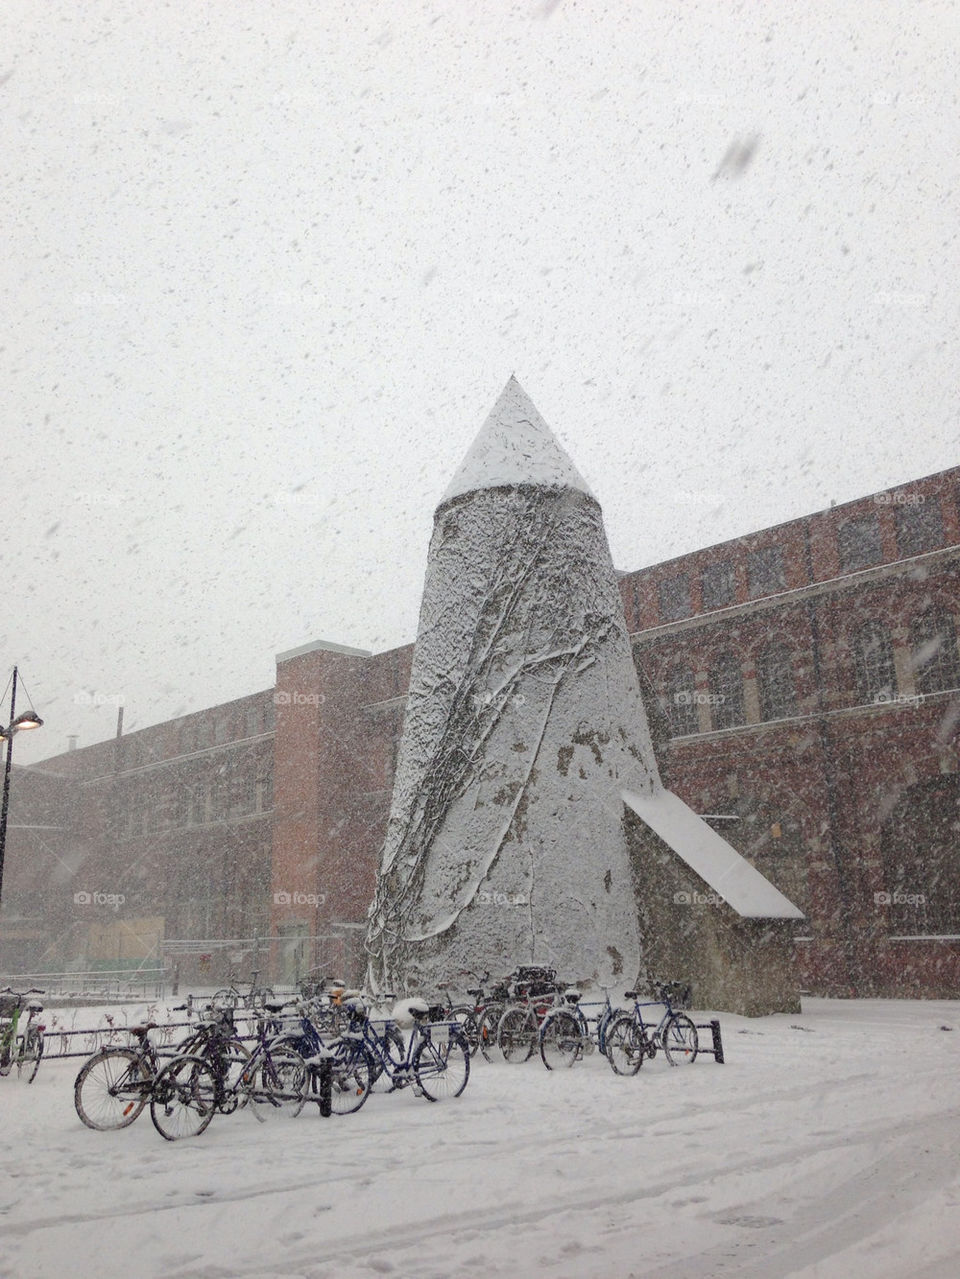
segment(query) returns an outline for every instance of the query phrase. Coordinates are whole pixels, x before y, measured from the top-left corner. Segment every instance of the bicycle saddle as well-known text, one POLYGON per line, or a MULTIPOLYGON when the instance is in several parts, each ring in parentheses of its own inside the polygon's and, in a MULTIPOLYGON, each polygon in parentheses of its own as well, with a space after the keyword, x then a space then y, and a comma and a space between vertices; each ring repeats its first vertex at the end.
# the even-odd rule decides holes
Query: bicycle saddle
POLYGON ((631 999, 638 999, 640 992, 634 990, 630 990, 625 992, 625 997, 631 999))
POLYGON ((467 994, 476 997, 474 998, 479 998, 484 994, 482 988, 468 988, 466 991, 467 994))
POLYGON ((137 1037, 143 1037, 150 1031, 157 1028, 158 1023, 148 1022, 134 1026, 129 1027, 129 1033, 137 1037))
POLYGON ((407 1002, 407 1009, 411 1016, 419 1020, 427 1016, 430 1010, 428 1005, 425 1000, 419 999, 412 999, 407 1002))

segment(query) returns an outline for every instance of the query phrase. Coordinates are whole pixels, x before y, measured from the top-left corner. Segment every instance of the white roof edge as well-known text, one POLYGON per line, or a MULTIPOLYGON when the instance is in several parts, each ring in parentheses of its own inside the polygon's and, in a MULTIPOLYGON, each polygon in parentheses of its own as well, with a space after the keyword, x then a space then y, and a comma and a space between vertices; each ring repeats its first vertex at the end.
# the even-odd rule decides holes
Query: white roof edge
POLYGON ((741 917, 767 919, 806 919, 805 914, 672 791, 661 789, 648 795, 626 790, 620 792, 626 805, 672 849, 686 866, 696 874, 741 917))
POLYGON ((299 647, 276 654, 275 660, 277 664, 308 653, 321 650, 338 654, 367 657, 372 655, 370 651, 346 646, 323 640, 319 640, 299 647))

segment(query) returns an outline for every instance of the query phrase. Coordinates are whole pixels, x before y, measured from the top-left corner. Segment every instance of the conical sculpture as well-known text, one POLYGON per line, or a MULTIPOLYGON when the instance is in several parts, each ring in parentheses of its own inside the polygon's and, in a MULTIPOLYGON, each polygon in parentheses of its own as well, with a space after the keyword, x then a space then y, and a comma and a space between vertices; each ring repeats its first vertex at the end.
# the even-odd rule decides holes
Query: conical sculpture
POLYGON ((660 789, 654 756, 599 504, 517 382, 511 378, 437 508, 388 827, 368 929, 369 980, 377 987, 408 991, 428 987, 463 969, 500 971, 517 963, 544 963, 558 968, 566 979, 633 981, 640 967, 640 942, 624 820, 623 790, 642 797, 660 789))

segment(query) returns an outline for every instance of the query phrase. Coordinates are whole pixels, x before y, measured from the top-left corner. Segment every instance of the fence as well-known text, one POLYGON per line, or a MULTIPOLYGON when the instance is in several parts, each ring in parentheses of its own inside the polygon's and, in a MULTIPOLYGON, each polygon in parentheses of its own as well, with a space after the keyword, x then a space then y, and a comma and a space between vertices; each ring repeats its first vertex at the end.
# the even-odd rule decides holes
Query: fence
POLYGON ((95 1000, 144 998, 159 999, 164 997, 167 975, 163 967, 157 965, 135 969, 95 970, 67 972, 41 972, 0 975, 0 986, 9 986, 15 990, 24 990, 31 987, 41 988, 47 997, 68 996, 72 998, 85 997, 95 1000))

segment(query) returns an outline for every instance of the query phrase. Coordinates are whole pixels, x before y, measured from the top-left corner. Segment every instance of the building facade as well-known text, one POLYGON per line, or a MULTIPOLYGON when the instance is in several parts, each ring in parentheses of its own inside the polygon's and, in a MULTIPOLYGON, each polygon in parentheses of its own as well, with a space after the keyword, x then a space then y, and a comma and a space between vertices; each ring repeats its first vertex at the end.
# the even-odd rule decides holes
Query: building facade
MULTIPOLYGON (((960 467, 619 577, 619 583, 663 779, 808 915, 794 943, 805 990, 831 994, 957 996, 960 992, 960 467)), ((322 641, 278 656, 275 688, 14 771, 0 940, 0 965, 8 973, 159 962, 179 965, 184 980, 216 980, 257 967, 279 981, 318 964, 356 978, 363 970, 362 939, 387 822, 413 645, 374 655, 322 641)))

